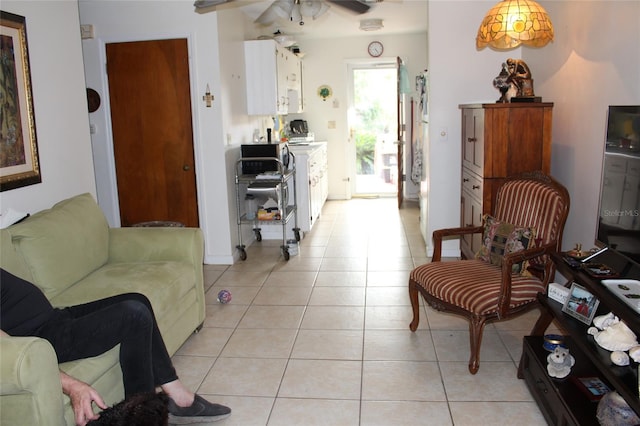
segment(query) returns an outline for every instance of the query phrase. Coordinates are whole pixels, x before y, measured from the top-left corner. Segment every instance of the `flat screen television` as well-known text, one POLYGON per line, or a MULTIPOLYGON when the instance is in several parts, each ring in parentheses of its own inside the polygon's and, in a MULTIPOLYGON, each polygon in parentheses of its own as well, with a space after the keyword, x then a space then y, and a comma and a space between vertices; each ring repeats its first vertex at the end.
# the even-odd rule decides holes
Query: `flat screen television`
POLYGON ((635 261, 640 263, 640 106, 609 106, 607 116, 606 141, 605 145, 599 203, 599 217, 596 234, 596 245, 601 248, 607 247, 623 254, 635 261))

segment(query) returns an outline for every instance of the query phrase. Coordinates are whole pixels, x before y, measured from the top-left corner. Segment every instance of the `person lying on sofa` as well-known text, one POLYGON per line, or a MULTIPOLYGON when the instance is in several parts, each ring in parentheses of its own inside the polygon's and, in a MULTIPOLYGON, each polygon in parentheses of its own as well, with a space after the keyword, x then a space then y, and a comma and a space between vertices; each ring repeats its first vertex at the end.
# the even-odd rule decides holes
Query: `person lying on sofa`
MULTIPOLYGON (((54 308, 38 287, 0 268, 0 334, 12 336, 34 336, 43 338, 51 343, 60 363, 100 355, 120 343, 120 361, 126 397, 143 392, 152 392, 159 386, 169 397, 169 423, 184 424, 220 420, 229 416, 232 410, 222 405, 211 403, 188 389, 178 378, 157 325, 150 302, 144 295, 137 293, 123 294, 80 305, 63 308, 54 308)), ((100 416, 93 413, 92 402, 102 409, 107 408, 100 395, 91 386, 60 371, 62 390, 70 398, 77 425, 82 426, 100 416)))

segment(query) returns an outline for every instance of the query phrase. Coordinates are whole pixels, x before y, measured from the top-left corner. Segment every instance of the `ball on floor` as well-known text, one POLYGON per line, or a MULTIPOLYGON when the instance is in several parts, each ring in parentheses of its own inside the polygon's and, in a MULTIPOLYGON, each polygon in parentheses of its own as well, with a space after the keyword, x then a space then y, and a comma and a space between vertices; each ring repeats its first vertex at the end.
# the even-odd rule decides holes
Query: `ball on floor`
POLYGON ((217 297, 218 302, 222 303, 223 304, 229 303, 231 301, 232 297, 231 293, 227 290, 221 290, 218 294, 218 299, 217 297))

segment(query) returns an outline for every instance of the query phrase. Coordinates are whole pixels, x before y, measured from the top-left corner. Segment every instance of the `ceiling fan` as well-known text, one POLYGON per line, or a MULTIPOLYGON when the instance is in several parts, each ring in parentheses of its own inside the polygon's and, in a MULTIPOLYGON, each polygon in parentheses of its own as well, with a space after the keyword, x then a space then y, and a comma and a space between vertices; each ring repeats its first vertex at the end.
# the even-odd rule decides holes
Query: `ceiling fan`
MULTIPOLYGON (((363 14, 369 11, 373 4, 384 0, 275 0, 256 20, 256 22, 265 25, 269 25, 279 18, 302 22, 301 16, 309 16, 315 19, 325 13, 329 8, 329 3, 346 9, 357 14, 363 14), (300 19, 295 18, 300 17, 300 19)), ((196 0, 194 4, 196 11, 203 11, 208 8, 219 5, 236 1, 234 0, 196 0)))

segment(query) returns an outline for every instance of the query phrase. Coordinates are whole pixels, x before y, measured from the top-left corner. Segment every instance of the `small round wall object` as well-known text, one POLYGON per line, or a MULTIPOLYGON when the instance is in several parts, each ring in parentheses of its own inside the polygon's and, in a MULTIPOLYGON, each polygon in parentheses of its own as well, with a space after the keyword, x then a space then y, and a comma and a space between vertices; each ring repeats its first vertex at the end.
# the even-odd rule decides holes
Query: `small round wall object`
POLYGON ((553 352, 555 348, 559 346, 561 347, 565 347, 565 339, 563 335, 553 334, 548 334, 544 336, 544 341, 543 345, 544 349, 550 352, 553 352))
POLYGON ((222 290, 218 293, 218 297, 217 299, 219 303, 225 304, 229 303, 232 299, 232 297, 231 293, 227 290, 222 290))
POLYGON ((370 56, 373 57, 380 57, 382 54, 384 49, 383 44, 379 41, 372 41, 368 46, 367 50, 370 56))

